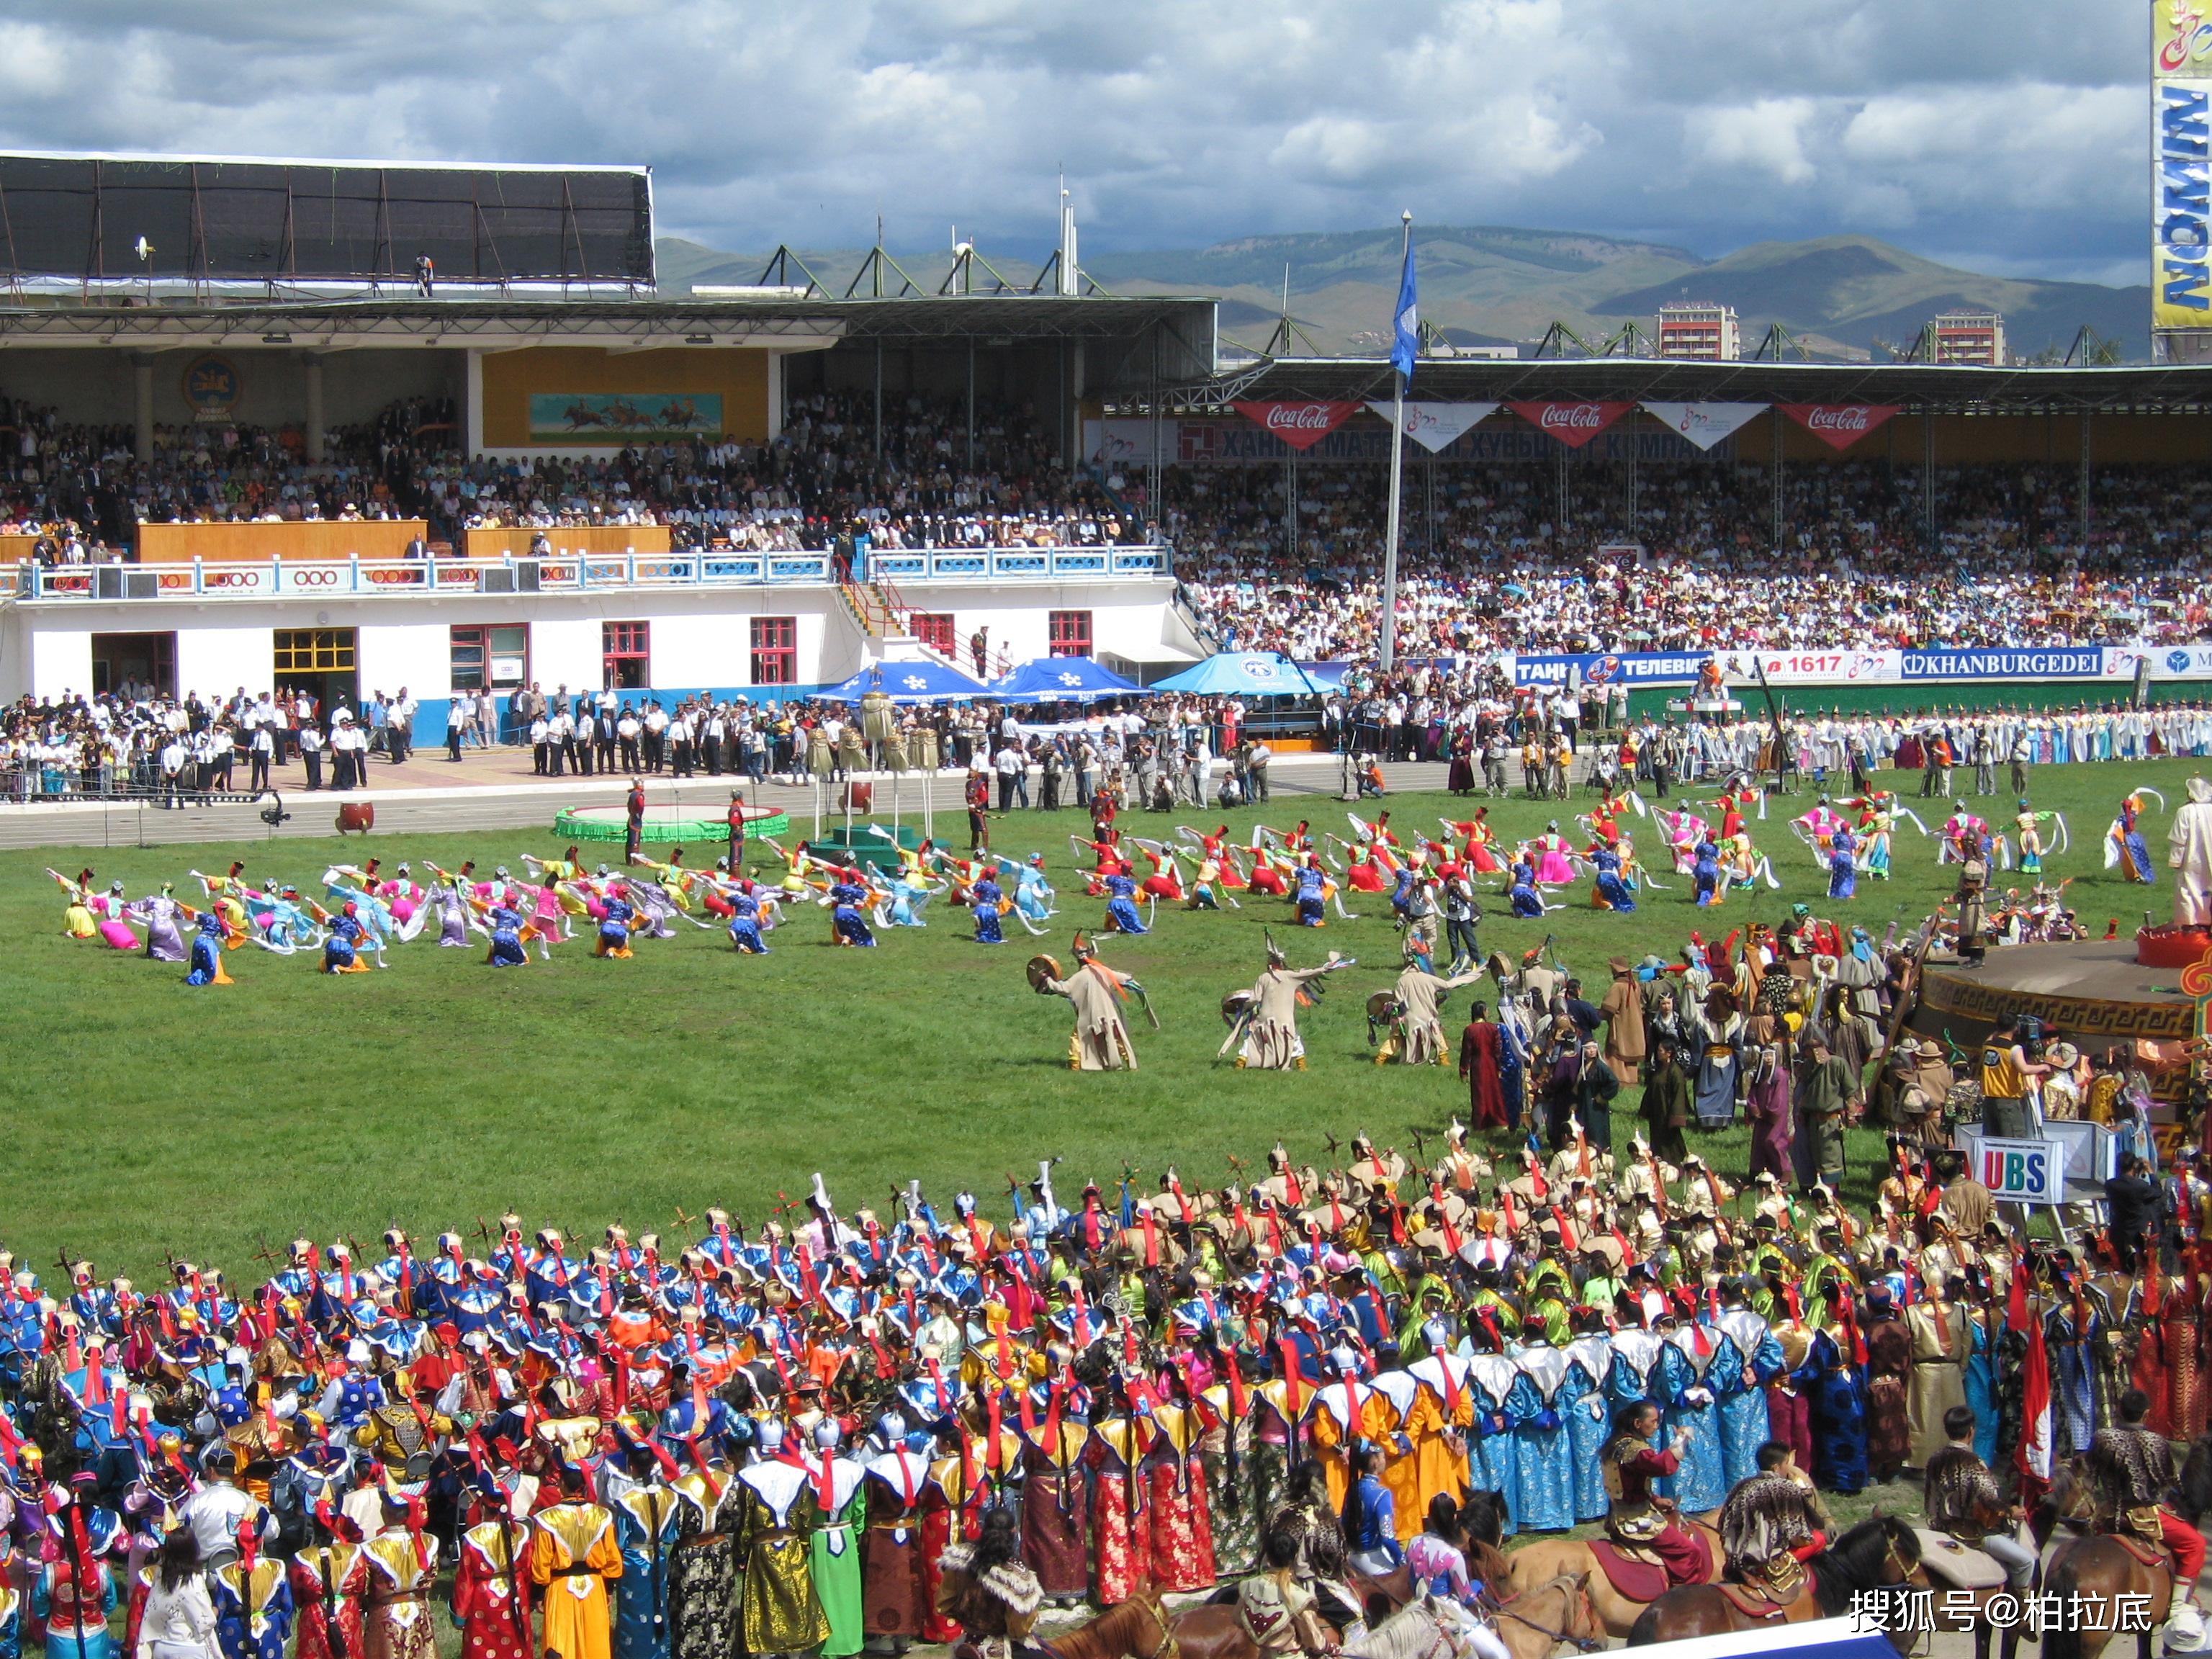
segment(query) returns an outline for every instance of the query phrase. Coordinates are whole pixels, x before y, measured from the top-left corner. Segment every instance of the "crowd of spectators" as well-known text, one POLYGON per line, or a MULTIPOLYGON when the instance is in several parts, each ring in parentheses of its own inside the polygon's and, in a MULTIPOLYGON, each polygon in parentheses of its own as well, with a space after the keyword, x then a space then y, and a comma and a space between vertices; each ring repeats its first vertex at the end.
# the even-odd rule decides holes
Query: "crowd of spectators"
MULTIPOLYGON (((1772 482, 1765 468, 1712 465, 1642 467, 1634 520, 1625 513, 1625 480, 1577 483, 1562 520, 1556 472, 1545 466, 1440 467, 1431 491, 1420 465, 1410 471, 1398 594, 1403 654, 1692 649, 2179 641, 2206 637, 2212 599, 2212 474, 2173 468, 2101 468, 2095 475, 2088 538, 2081 537, 2074 475, 2062 469, 1994 466, 1938 471, 1936 547, 1929 549, 1918 472, 1856 463, 1785 472, 1782 552, 1775 552, 1772 482)), ((1285 470, 1277 466, 1170 470, 1164 524, 1188 598, 1225 648, 1279 649, 1302 659, 1363 659, 1375 651, 1384 535, 1382 468, 1341 465, 1301 470, 1295 551, 1285 525, 1285 470)))
POLYGON ((0 529, 43 537, 38 556, 47 562, 100 562, 131 547, 139 522, 425 519, 431 543, 458 548, 467 529, 668 524, 674 545, 820 550, 857 532, 879 547, 973 547, 1114 543, 1136 539, 1139 527, 1090 475, 1062 469, 1053 437, 1026 410, 979 408, 971 441, 962 405, 913 395, 886 405, 879 442, 872 398, 817 392, 789 398, 783 432, 769 443, 701 438, 630 445, 611 455, 468 458, 450 404, 412 398, 390 406, 374 422, 327 432, 324 462, 308 464, 301 433, 223 424, 155 428, 151 462, 136 460, 131 428, 68 426, 52 411, 0 399, 0 453, 15 456, 0 486, 0 529))
MULTIPOLYGON (((405 687, 327 703, 296 688, 167 697, 151 685, 125 684, 106 695, 22 701, 0 713, 0 801, 80 795, 193 803, 212 794, 300 787, 343 792, 374 785, 378 766, 415 759, 420 705, 405 687)), ((907 753, 926 752, 912 736, 927 729, 938 765, 993 781, 1007 805, 1087 806, 1095 788, 1109 787, 1130 804, 1197 804, 1265 794, 1267 752, 1241 698, 1182 695, 1085 708, 981 702, 902 708, 907 753)), ((841 779, 856 758, 843 738, 858 710, 828 698, 672 696, 533 684, 507 698, 461 693, 447 703, 447 755, 507 744, 528 751, 538 775, 638 775, 802 781, 813 769, 817 731, 830 776, 841 779)))
MULTIPOLYGON (((410 398, 325 436, 324 461, 307 464, 301 432, 215 424, 157 428, 150 462, 136 459, 130 428, 72 426, 19 401, 0 403, 0 528, 39 536, 36 557, 59 564, 127 556, 139 522, 425 518, 432 550, 459 547, 470 528, 529 528, 555 547, 570 526, 666 523, 675 545, 798 550, 1166 542, 1196 616, 1222 647, 1280 650, 1306 660, 1370 658, 1377 635, 1386 469, 1374 465, 1312 463, 1297 470, 1293 516, 1288 468, 1270 465, 1169 467, 1156 514, 1133 507, 1120 479, 1062 467, 1056 433, 1026 408, 982 406, 971 426, 960 401, 899 394, 877 410, 864 393, 796 392, 772 442, 704 439, 635 444, 613 454, 469 459, 451 404, 410 398)), ((2212 606, 2212 469, 2098 467, 2084 535, 2075 470, 2057 465, 1950 467, 1934 473, 1934 537, 1920 470, 1869 462, 1792 466, 1784 475, 1778 552, 1775 490, 1765 467, 1717 461, 1642 465, 1633 483, 1620 463, 1550 465, 1415 461, 1407 474, 1399 616, 1401 653, 1474 657, 1511 652, 2184 641, 2208 636, 2212 606)))

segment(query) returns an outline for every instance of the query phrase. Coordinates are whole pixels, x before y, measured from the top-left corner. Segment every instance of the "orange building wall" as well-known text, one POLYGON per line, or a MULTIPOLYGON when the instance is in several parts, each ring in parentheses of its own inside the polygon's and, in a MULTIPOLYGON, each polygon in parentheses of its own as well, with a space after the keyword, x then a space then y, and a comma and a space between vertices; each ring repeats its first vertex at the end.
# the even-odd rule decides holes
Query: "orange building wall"
MULTIPOLYGON (((529 398, 533 393, 720 393, 723 399, 724 435, 745 441, 763 442, 769 434, 769 354, 756 349, 674 349, 615 355, 596 348, 543 347, 489 354, 482 358, 483 442, 493 448, 546 447, 549 442, 529 434, 529 398)), ((575 447, 606 447, 613 439, 589 434, 577 441, 575 447)))

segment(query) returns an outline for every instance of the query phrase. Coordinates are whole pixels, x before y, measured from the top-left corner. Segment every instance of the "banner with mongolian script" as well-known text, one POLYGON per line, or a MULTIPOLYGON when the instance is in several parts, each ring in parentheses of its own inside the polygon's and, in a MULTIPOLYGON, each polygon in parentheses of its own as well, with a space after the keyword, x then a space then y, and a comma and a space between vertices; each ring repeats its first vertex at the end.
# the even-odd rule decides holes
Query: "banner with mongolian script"
MULTIPOLYGON (((1406 436, 1432 453, 1440 452, 1502 406, 1498 402, 1474 402, 1407 401, 1403 405, 1403 430, 1406 436)), ((1370 401, 1366 407, 1386 422, 1392 420, 1395 405, 1390 401, 1370 401)))
POLYGON ((1303 401, 1241 401, 1231 404, 1236 410, 1293 449, 1304 451, 1316 444, 1358 411, 1361 404, 1349 401, 1318 400, 1303 401))
POLYGON ((2151 203, 2153 265, 2151 291, 2154 331, 2212 329, 2212 30, 2197 0, 2154 0, 2151 35, 2152 158, 2151 203))
POLYGON ((1835 449, 1841 450, 1850 447, 1899 412, 1899 406, 1862 404, 1782 404, 1775 406, 1835 449))
POLYGON ((1759 403, 1680 403, 1644 401, 1641 407, 1704 452, 1730 436, 1769 406, 1759 403))
POLYGON ((1507 407, 1556 441, 1573 448, 1581 448, 1628 412, 1634 405, 1626 401, 1528 401, 1510 403, 1507 407))

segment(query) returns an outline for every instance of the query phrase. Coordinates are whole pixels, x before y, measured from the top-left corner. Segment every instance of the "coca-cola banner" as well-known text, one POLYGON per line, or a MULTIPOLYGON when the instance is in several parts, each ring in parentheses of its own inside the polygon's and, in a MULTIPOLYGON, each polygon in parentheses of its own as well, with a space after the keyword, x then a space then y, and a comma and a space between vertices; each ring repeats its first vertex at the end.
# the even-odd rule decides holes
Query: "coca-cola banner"
POLYGON ((1358 411, 1362 405, 1354 401, 1240 401, 1232 405, 1238 412, 1293 449, 1303 451, 1311 447, 1358 411))
POLYGON ((1506 406, 1558 441, 1575 449, 1583 447, 1632 410, 1634 404, 1623 401, 1560 402, 1553 401, 1519 401, 1506 406))
POLYGON ((1899 406, 1867 404, 1778 404, 1778 409, 1835 449, 1846 449, 1899 412, 1899 406))
MULTIPOLYGON (((1403 428, 1405 435, 1432 453, 1442 451, 1502 405, 1495 402, 1422 402, 1407 400, 1403 405, 1403 428)), ((1387 422, 1392 420, 1395 406, 1391 401, 1370 401, 1367 408, 1387 422)))

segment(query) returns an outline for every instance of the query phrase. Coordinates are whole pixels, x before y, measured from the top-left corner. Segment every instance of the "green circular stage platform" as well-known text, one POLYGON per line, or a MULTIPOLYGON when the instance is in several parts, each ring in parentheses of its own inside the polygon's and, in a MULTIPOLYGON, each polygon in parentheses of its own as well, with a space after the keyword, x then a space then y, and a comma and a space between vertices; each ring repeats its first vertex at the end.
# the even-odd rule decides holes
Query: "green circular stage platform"
MULTIPOLYGON (((726 843, 728 835, 727 819, 720 816, 692 816, 680 807, 648 808, 642 821, 641 841, 650 844, 726 843)), ((567 841, 623 842, 627 837, 626 809, 617 806, 568 807, 557 813, 552 826, 556 836, 567 841)), ((744 826, 745 839, 753 840, 785 834, 790 827, 786 813, 749 816, 744 826)))
POLYGON ((809 839, 805 844, 812 853, 886 871, 895 871, 901 864, 900 852, 919 852, 922 837, 918 829, 902 824, 895 830, 882 825, 854 824, 849 832, 841 828, 809 839))

